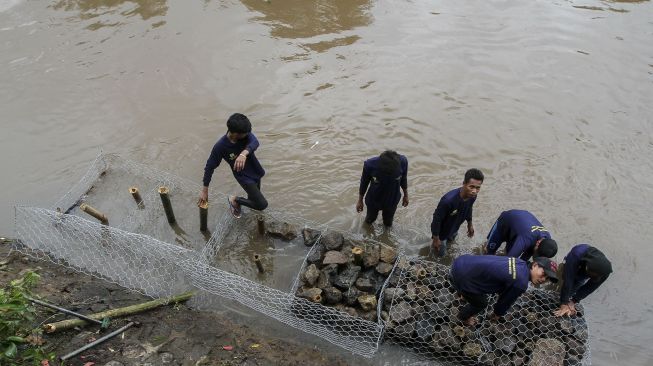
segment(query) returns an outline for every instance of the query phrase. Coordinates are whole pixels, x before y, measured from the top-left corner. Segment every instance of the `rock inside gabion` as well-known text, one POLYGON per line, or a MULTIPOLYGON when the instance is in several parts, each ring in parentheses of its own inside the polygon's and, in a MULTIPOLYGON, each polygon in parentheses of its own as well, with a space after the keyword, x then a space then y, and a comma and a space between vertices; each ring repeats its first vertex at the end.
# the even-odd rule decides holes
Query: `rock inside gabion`
POLYGON ((541 365, 580 366, 587 355, 587 324, 582 316, 562 318, 556 318, 551 314, 557 307, 558 296, 554 293, 532 288, 521 296, 502 319, 496 322, 489 320, 497 296, 491 297, 486 311, 477 316, 479 323, 473 327, 465 326, 458 319, 458 313, 467 303, 458 297, 449 280, 449 267, 431 262, 409 259, 405 264, 398 263, 397 268, 387 282, 382 308, 387 314, 383 319, 386 331, 386 340, 409 349, 423 358, 435 360, 444 365, 485 365, 489 366, 506 365, 514 366, 541 365))
MULTIPOLYGON (((354 240, 345 237, 340 233, 333 231, 321 232, 305 227, 302 231, 305 245, 312 247, 306 258, 306 266, 298 276, 299 281, 296 295, 327 306, 331 306, 345 313, 356 316, 369 321, 378 322, 377 306, 384 294, 382 290, 393 269, 398 256, 396 250, 379 243, 368 241, 354 240), (319 302, 315 299, 319 293, 319 302)), ((402 297, 406 290, 396 289, 386 292, 391 295, 398 293, 402 297)), ((389 313, 385 311, 385 317, 390 318, 389 313)))

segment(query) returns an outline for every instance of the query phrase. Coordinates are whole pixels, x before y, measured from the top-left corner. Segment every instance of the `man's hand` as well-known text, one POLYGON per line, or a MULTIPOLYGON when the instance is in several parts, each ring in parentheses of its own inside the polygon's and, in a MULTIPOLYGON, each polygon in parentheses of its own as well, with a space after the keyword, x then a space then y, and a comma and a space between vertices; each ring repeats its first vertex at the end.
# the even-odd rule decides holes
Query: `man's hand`
POLYGON ((470 237, 470 238, 474 236, 475 231, 472 223, 470 221, 467 226, 467 236, 470 237))
POLYGON ((478 320, 476 316, 471 316, 463 322, 464 325, 469 326, 473 326, 477 324, 478 320))
POLYGON ((245 164, 247 157, 244 153, 241 153, 236 159, 234 165, 234 171, 239 172, 243 170, 245 166, 245 164))
POLYGON ((199 198, 197 203, 198 205, 199 206, 207 202, 208 202, 208 187, 204 186, 206 187, 203 187, 200 193, 199 198))
POLYGON ((438 236, 434 236, 436 237, 432 237, 432 244, 433 248, 436 252, 436 256, 437 256, 440 250, 441 246, 441 241, 438 236))
POLYGON ((573 302, 571 302, 567 304, 562 304, 558 310, 554 311, 554 315, 557 317, 564 316, 570 316, 575 315, 577 311, 573 302))
POLYGON ((356 204, 356 210, 358 213, 362 212, 364 208, 364 204, 362 199, 358 199, 357 203, 356 204))
POLYGON ((402 200, 402 205, 403 207, 407 207, 409 203, 409 199, 407 194, 404 194, 402 200))
POLYGON ((494 313, 490 316, 489 320, 495 322, 497 321, 502 317, 494 313))

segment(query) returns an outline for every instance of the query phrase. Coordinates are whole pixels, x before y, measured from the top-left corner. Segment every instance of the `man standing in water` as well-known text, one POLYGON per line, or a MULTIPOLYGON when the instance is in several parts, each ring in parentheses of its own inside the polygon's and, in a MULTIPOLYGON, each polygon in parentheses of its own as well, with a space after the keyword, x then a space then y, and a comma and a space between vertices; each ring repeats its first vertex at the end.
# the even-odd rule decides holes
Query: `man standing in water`
POLYGON ((401 197, 400 188, 403 192, 402 206, 405 207, 409 204, 407 189, 407 178, 408 162, 406 157, 390 150, 386 150, 378 157, 374 157, 365 161, 360 181, 359 196, 356 206, 357 212, 362 212, 364 207, 364 201, 367 206, 367 212, 365 220, 366 224, 372 224, 377 219, 379 211, 382 211, 383 224, 387 227, 392 226, 394 215, 401 197))
POLYGON ((547 279, 554 283, 558 282, 557 272, 557 263, 545 257, 536 257, 531 264, 515 257, 493 256, 480 256, 467 254, 456 258, 452 265, 450 277, 453 286, 459 294, 469 303, 459 311, 458 318, 466 325, 475 325, 477 321, 476 315, 481 312, 488 306, 488 294, 499 294, 490 320, 496 320, 506 314, 514 302, 527 290, 529 281, 535 285, 543 284, 547 279))
POLYGON ((475 200, 483 182, 484 176, 480 170, 472 168, 465 173, 462 186, 446 193, 440 200, 434 213, 431 225, 432 241, 432 246, 438 256, 446 255, 447 243, 454 240, 463 221, 467 221, 467 236, 471 238, 474 234, 474 229, 472 221, 472 211, 475 200))
POLYGON ((236 113, 229 117, 227 124, 228 132, 216 142, 206 163, 203 181, 203 187, 200 193, 198 204, 202 204, 208 201, 208 187, 214 171, 223 159, 229 164, 235 178, 247 194, 247 198, 235 196, 228 196, 228 202, 232 215, 237 218, 241 218, 241 206, 246 206, 256 210, 263 210, 269 205, 260 190, 261 178, 266 174, 254 153, 259 146, 259 142, 251 130, 251 123, 245 115, 236 113))
POLYGON ((587 296, 594 292, 608 277, 612 270, 611 263, 600 250, 587 244, 578 244, 572 248, 565 258, 561 266, 562 280, 560 298, 560 308, 554 312, 554 316, 576 315, 576 310, 575 305, 587 296))
POLYGON ((518 257, 524 260, 528 260, 532 257, 542 257, 553 258, 557 252, 557 243, 551 237, 548 231, 532 213, 524 210, 509 210, 501 213, 491 229, 485 246, 487 254, 495 254, 503 242, 506 242, 506 256, 511 257, 518 257))

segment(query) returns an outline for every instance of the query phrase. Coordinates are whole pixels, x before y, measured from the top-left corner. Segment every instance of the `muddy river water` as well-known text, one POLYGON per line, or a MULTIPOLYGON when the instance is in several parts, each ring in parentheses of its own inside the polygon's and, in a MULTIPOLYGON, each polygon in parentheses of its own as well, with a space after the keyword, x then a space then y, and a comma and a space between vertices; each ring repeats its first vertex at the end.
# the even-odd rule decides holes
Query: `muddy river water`
MULTIPOLYGON (((226 117, 237 110, 249 116, 262 146, 257 153, 268 173, 262 185, 271 207, 320 223, 400 243, 410 255, 421 253, 428 242, 430 217, 441 194, 460 184, 465 169, 478 166, 487 175, 475 208, 476 235, 453 246, 451 256, 469 251, 481 242, 499 213, 512 207, 533 211, 560 243, 559 260, 575 243, 590 243, 602 249, 612 261, 615 274, 584 302, 591 316, 592 362, 597 365, 649 365, 653 363, 653 265, 651 204, 653 197, 653 5, 650 1, 548 0, 464 1, 314 0, 213 0, 195 1, 139 0, 0 0, 0 236, 12 236, 14 204, 47 207, 76 182, 99 151, 112 152, 198 182, 211 146, 225 131, 226 117), (398 210, 394 229, 365 231, 355 206, 362 161, 388 148, 408 156, 410 205, 398 210)), ((210 188, 226 192, 240 192, 226 167, 219 167, 210 188)))

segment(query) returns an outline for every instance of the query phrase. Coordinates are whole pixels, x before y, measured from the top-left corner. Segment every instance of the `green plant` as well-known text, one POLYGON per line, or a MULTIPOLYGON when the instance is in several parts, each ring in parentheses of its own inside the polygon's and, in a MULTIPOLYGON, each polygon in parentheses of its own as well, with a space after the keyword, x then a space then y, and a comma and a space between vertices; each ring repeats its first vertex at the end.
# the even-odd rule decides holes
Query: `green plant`
POLYGON ((5 289, 0 289, 0 365, 25 365, 30 364, 41 365, 41 360, 48 359, 53 359, 54 355, 46 353, 41 346, 40 330, 31 328, 35 317, 35 311, 27 297, 31 295, 30 289, 34 287, 40 277, 37 273, 29 271, 20 279, 12 280, 5 289))

